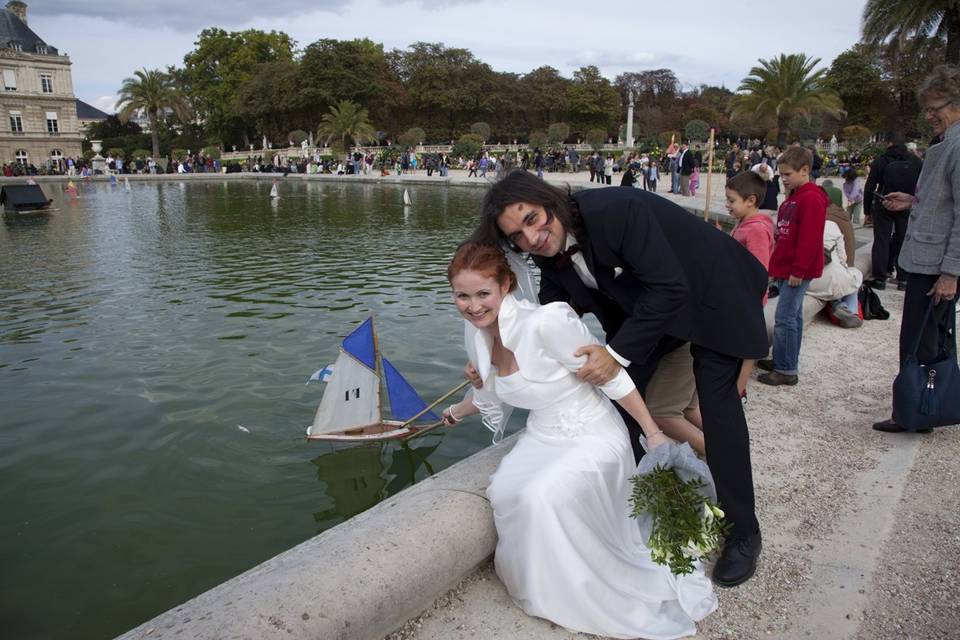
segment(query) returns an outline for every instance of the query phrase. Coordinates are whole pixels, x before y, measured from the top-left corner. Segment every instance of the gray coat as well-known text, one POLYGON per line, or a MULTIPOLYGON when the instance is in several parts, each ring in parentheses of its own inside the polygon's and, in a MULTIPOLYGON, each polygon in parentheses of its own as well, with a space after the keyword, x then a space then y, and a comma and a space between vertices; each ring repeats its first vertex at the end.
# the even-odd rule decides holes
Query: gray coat
POLYGON ((960 121, 950 126, 945 132, 943 141, 930 147, 925 154, 923 167, 917 186, 917 201, 910 214, 904 241, 899 256, 899 266, 907 272, 932 275, 946 274, 960 276, 960 121))

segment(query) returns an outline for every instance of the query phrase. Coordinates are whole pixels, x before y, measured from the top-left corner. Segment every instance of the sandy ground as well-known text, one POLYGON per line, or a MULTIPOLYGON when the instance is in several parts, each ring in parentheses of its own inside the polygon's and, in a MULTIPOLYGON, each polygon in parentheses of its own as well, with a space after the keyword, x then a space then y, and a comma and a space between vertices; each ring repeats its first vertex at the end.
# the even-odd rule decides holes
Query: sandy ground
MULTIPOLYGON (((724 640, 759 638, 849 638, 858 640, 960 638, 960 608, 955 599, 960 583, 960 427, 938 429, 932 435, 879 433, 870 429, 871 422, 888 416, 903 293, 889 290, 879 293, 892 318, 887 321, 870 321, 857 330, 844 330, 817 319, 804 333, 799 386, 774 388, 751 382, 747 407, 760 521, 764 536, 764 549, 756 577, 738 588, 718 589, 720 609, 700 624, 698 638, 724 640)), ((389 640, 417 640, 487 638, 588 638, 525 615, 512 603, 489 564, 437 601, 433 608, 389 636, 389 640)))

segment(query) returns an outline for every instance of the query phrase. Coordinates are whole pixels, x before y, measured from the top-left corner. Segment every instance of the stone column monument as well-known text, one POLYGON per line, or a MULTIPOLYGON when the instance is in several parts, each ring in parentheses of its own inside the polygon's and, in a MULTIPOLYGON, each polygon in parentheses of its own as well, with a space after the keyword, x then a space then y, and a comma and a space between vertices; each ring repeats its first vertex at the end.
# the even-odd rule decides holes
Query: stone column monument
POLYGON ((628 112, 627 116, 625 142, 628 149, 633 148, 634 144, 633 127, 634 101, 634 97, 632 89, 629 89, 629 95, 628 112))

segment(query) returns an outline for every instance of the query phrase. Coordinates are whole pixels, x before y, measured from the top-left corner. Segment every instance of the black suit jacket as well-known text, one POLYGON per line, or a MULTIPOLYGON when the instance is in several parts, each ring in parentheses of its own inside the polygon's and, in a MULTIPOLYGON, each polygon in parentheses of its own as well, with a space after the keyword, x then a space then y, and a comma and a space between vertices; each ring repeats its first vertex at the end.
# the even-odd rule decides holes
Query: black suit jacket
POLYGON ((756 359, 766 357, 769 348, 761 301, 767 285, 767 273, 759 261, 734 239, 675 204, 652 193, 631 188, 611 187, 578 192, 572 196, 578 205, 584 229, 577 238, 587 264, 598 283, 599 291, 587 288, 570 264, 558 268, 555 258, 533 257, 541 270, 540 302, 566 301, 581 313, 594 312, 606 334, 609 345, 619 354, 641 367, 662 337, 668 336, 703 346, 734 357, 756 359))
POLYGON ((695 165, 694 151, 688 149, 687 151, 683 153, 680 165, 680 171, 681 175, 692 175, 695 165))

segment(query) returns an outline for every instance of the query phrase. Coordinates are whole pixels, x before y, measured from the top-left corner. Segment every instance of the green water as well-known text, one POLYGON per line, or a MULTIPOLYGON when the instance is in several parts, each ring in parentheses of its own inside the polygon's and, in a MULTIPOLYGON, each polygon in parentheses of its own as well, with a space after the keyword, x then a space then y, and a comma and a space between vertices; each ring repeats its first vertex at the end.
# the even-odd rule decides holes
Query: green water
POLYGON ((409 188, 415 206, 404 212, 401 186, 282 183, 279 203, 268 200, 269 183, 197 183, 133 184, 130 192, 103 184, 81 186, 78 200, 66 199, 55 185, 43 185, 60 211, 35 219, 4 221, 0 228, 0 553, 0 634, 10 638, 105 638, 118 634, 377 503, 383 497, 488 445, 490 435, 477 423, 427 437, 406 450, 395 445, 342 449, 303 440, 323 387, 303 384, 311 372, 334 361, 339 340, 368 315, 375 316, 382 350, 426 398, 435 397, 462 379, 462 324, 449 297, 444 272, 448 257, 471 228, 482 191, 468 188, 409 188))

